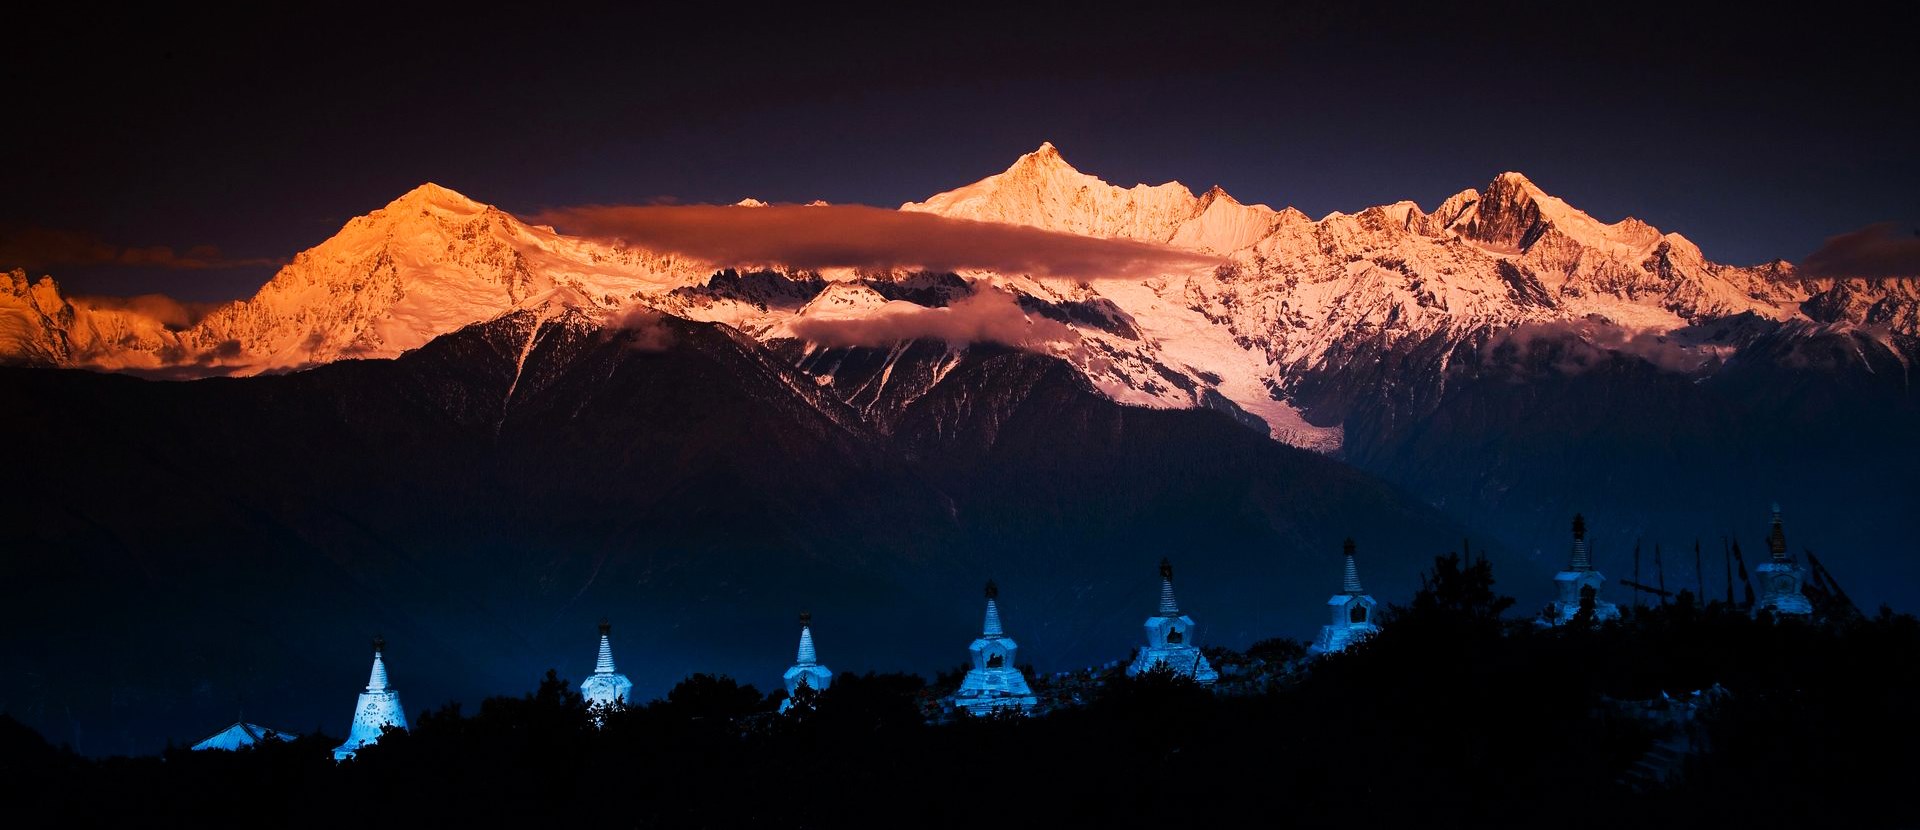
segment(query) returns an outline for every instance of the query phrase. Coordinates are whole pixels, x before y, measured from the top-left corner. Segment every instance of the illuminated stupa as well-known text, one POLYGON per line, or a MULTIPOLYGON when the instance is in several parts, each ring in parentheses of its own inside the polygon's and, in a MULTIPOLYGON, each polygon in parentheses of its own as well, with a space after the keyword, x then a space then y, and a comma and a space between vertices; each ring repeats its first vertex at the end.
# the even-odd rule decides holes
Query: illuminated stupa
POLYGON ((990 580, 985 587, 986 608, 982 634, 970 646, 972 665, 963 680, 960 688, 951 699, 951 704, 975 715, 987 715, 999 710, 1030 711, 1037 703, 1022 672, 1015 667, 1014 658, 1017 648, 1015 641, 1005 635, 997 606, 997 586, 990 580))
POLYGON ((598 655, 595 670, 580 686, 581 693, 588 706, 602 709, 629 704, 633 685, 626 676, 617 672, 610 645, 610 623, 603 619, 599 625, 600 636, 598 655))
POLYGON ((800 616, 801 631, 795 664, 786 671, 783 678, 788 697, 780 706, 780 711, 784 712, 788 710, 796 693, 803 686, 815 692, 825 691, 832 683, 832 670, 818 663, 817 654, 810 630, 811 614, 804 611, 800 616))
POLYGON ((1354 541, 1348 538, 1344 544, 1344 582, 1342 591, 1332 596, 1326 604, 1331 614, 1331 622, 1322 628, 1320 635, 1309 649, 1310 653, 1323 654, 1341 652, 1353 643, 1379 631, 1375 618, 1377 602, 1363 591, 1357 570, 1354 541))
POLYGON ((1548 625, 1563 625, 1573 621, 1579 611, 1583 595, 1591 593, 1594 606, 1594 622, 1619 619, 1620 613, 1614 604, 1600 599, 1598 595, 1605 582, 1605 577, 1592 566, 1589 545, 1585 537, 1586 528, 1583 516, 1576 513, 1572 527, 1574 539, 1568 568, 1554 576, 1558 597, 1548 605, 1547 614, 1539 621, 1548 625))
POLYGON ((352 758, 358 748, 378 742, 384 727, 393 726, 403 730, 408 726, 398 692, 389 688, 387 671, 383 661, 384 640, 377 637, 373 642, 374 656, 368 686, 359 695, 346 742, 333 751, 336 762, 352 758))
POLYGON ((1763 611, 1770 611, 1776 615, 1810 616, 1813 611, 1812 604, 1802 591, 1806 576, 1805 570, 1788 555, 1780 507, 1777 503, 1772 506, 1770 531, 1767 540, 1771 560, 1754 568, 1761 588, 1761 596, 1753 609, 1756 616, 1763 611))
POLYGON ((1170 562, 1163 559, 1160 565, 1162 584, 1158 613, 1145 622, 1147 645, 1141 649, 1126 671, 1129 676, 1136 676, 1163 665, 1170 671, 1191 678, 1202 685, 1210 685, 1218 679, 1218 674, 1210 665, 1198 647, 1191 642, 1194 620, 1180 612, 1174 595, 1170 562))

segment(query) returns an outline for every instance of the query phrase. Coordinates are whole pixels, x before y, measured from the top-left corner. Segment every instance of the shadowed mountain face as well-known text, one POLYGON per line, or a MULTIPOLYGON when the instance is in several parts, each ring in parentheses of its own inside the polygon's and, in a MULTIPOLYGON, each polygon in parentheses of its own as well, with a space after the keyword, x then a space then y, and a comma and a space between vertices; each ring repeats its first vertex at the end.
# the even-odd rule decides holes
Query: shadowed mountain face
POLYGON ((87 753, 142 751, 208 734, 237 715, 290 730, 341 729, 366 674, 368 637, 384 634, 392 682, 412 709, 522 689, 548 666, 578 677, 592 666, 595 619, 611 617, 618 664, 649 698, 694 670, 726 672, 769 688, 792 657, 795 611, 812 610, 822 661, 838 670, 945 668, 960 662, 979 622, 978 584, 995 576, 1009 632, 1042 672, 1125 658, 1154 604, 1160 556, 1175 560, 1181 604, 1202 623, 1203 642, 1242 646, 1267 635, 1309 636, 1338 577, 1339 539, 1359 535, 1368 588, 1387 599, 1409 591, 1421 562, 1463 535, 1460 528, 1386 484, 1325 457, 1283 446, 1215 411, 1124 408, 1101 396, 1063 362, 1006 348, 906 344, 941 360, 945 380, 877 418, 766 347, 726 327, 659 315, 608 330, 573 312, 546 317, 529 310, 447 335, 395 360, 344 361, 291 375, 165 383, 74 371, 0 370, 16 487, 0 505, 1 708, 87 753))
POLYGON ((1891 344, 1857 333, 1781 329, 1755 334, 1710 372, 1673 371, 1641 356, 1596 347, 1571 336, 1500 342, 1455 352, 1442 389, 1427 400, 1409 401, 1348 385, 1361 401, 1348 409, 1346 460, 1419 494, 1469 525, 1486 530, 1544 567, 1564 562, 1567 516, 1581 510, 1590 517, 1596 564, 1610 577, 1632 577, 1634 546, 1641 545, 1641 582, 1657 580, 1654 545, 1661 544, 1667 586, 1727 595, 1723 540, 1740 543, 1750 565, 1763 556, 1768 504, 1784 506, 1790 550, 1797 558, 1812 549, 1861 607, 1911 607, 1920 577, 1920 541, 1902 519, 1920 508, 1920 485, 1911 473, 1920 463, 1920 404, 1906 356, 1919 353, 1912 339, 1895 335, 1891 344), (1691 548, 1701 542, 1700 574, 1691 548))

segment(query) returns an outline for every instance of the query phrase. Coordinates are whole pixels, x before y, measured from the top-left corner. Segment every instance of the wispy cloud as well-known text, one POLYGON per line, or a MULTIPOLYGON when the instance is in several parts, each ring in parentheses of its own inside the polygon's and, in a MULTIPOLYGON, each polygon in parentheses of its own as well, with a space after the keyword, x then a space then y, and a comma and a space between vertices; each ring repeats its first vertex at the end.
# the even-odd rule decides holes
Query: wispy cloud
POLYGON ((73 304, 98 310, 119 311, 150 318, 171 329, 183 329, 192 325, 222 303, 182 301, 163 294, 145 294, 129 297, 103 296, 75 296, 70 299, 73 304))
POLYGON ((127 246, 111 243, 94 234, 30 226, 0 229, 0 267, 39 269, 63 266, 94 266, 111 265, 178 270, 202 270, 283 265, 280 260, 265 258, 228 258, 214 245, 197 245, 181 250, 171 246, 127 246))
POLYGON ((1496 359, 1504 358, 1517 366, 1532 364, 1547 365, 1564 374, 1579 374, 1607 362, 1615 355, 1626 355, 1639 358, 1664 371, 1689 374, 1707 367, 1717 357, 1711 350, 1699 348, 1670 335, 1647 331, 1636 331, 1586 320, 1521 324, 1498 335, 1485 344, 1485 354, 1496 359))
POLYGON ((1802 275, 1813 277, 1831 277, 1880 278, 1920 276, 1920 230, 1906 227, 1897 222, 1884 222, 1828 238, 1822 246, 1803 260, 1799 268, 1802 275))
POLYGON ((810 269, 846 267, 921 269, 955 271, 982 269, 1004 273, 1088 279, 1147 276, 1220 263, 1216 258, 1142 242, 1092 238, 1021 226, 971 221, 864 206, 839 205, 746 207, 740 206, 590 206, 549 210, 535 218, 566 233, 613 241, 730 266, 782 266, 810 269))

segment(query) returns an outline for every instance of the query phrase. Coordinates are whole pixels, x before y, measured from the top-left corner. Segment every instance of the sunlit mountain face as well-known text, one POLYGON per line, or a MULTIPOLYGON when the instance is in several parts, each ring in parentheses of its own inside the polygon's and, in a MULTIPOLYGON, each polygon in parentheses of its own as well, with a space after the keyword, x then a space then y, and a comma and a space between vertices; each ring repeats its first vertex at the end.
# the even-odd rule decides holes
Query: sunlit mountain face
POLYGON ((979 631, 979 585, 994 580, 1026 661, 1041 673, 1125 662, 1172 558, 1199 643, 1232 647, 1319 634, 1352 537, 1380 610, 1411 595, 1436 553, 1482 552, 1524 616, 1555 598, 1572 514, 1584 513, 1590 563, 1608 577, 1727 598, 1745 591, 1734 549, 1756 564, 1777 502, 1795 557, 1813 553, 1862 609, 1920 607, 1920 549, 1903 523, 1919 506, 1920 245, 1910 213, 1919 178, 1898 27, 1819 20, 1822 11, 1558 15, 1532 7, 1446 13, 1269 9, 1231 23, 1054 9, 917 18, 594 21, 448 16, 310 20, 292 26, 132 17, 48 27, 21 58, 0 208, 0 433, 9 437, 0 535, 0 711, 85 753, 148 752, 234 723, 337 730, 378 633, 392 682, 416 706, 520 691, 546 667, 584 676, 596 620, 619 624, 622 672, 645 701, 699 670, 775 688, 793 657, 793 614, 807 609, 820 662, 844 670, 950 671, 979 631))

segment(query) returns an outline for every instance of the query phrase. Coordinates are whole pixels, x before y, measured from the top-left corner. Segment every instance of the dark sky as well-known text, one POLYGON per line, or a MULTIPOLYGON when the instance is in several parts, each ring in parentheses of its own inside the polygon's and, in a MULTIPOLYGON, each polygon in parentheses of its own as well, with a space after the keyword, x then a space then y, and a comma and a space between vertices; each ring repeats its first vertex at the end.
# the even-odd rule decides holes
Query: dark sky
MULTIPOLYGON (((713 17, 665 17, 639 3, 613 15, 524 6, 507 15, 448 5, 421 17, 387 7, 294 15, 267 9, 239 19, 199 11, 141 18, 96 14, 8 31, 3 64, 10 116, 0 140, 0 234, 87 240, 97 249, 165 245, 203 265, 288 257, 425 180, 516 212, 587 203, 828 200, 892 206, 995 173, 1046 139, 1079 168, 1121 185, 1177 179, 1198 190, 1217 182, 1243 200, 1295 206, 1314 216, 1408 198, 1426 206, 1511 168, 1606 221, 1632 215, 1695 239, 1711 258, 1737 263, 1806 256, 1826 237, 1881 221, 1920 218, 1911 19, 1831 4, 1717 17, 1669 9, 1562 10, 1543 2, 1456 12, 1430 2, 1418 10, 1332 2, 1241 16, 1203 17, 1195 6, 1159 4, 1152 14, 1119 14, 1102 5, 984 10, 973 3, 863 14, 800 10, 774 16, 722 3, 713 17)), ((201 300, 245 296, 271 273, 269 266, 178 267, 40 262, 73 293, 161 292, 201 300)))

